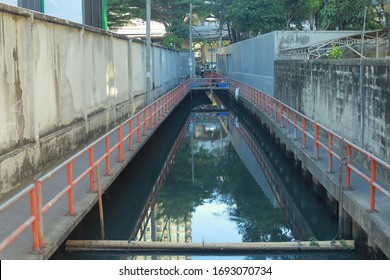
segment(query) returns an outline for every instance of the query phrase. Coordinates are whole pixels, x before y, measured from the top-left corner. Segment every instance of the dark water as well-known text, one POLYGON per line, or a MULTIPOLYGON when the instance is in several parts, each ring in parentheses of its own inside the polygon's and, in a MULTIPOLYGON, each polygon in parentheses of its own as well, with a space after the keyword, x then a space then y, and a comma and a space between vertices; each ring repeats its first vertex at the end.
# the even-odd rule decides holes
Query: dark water
MULTIPOLYGON (((203 94, 198 92, 187 98, 137 156, 104 196, 105 222, 107 239, 116 240, 126 240, 131 239, 165 242, 241 242, 315 240, 332 240, 337 234, 337 220, 330 215, 320 195, 307 186, 303 177, 254 118, 238 105, 225 100, 228 111, 218 112, 211 111, 191 113, 191 109, 200 104, 209 103, 203 94), (174 161, 172 166, 165 169, 166 178, 165 183, 156 190, 154 195, 157 199, 152 201, 153 214, 149 216, 151 208, 145 205, 167 158, 174 161), (173 146, 178 145, 170 155, 173 146)), ((364 255, 358 251, 330 253, 289 253, 275 252, 253 255, 242 255, 239 251, 229 255, 206 256, 193 254, 184 256, 153 254, 135 256, 124 253, 65 253, 62 247, 53 255, 53 259, 365 259, 364 255)), ((99 220, 96 206, 87 217, 68 238, 70 239, 99 239, 99 220)))

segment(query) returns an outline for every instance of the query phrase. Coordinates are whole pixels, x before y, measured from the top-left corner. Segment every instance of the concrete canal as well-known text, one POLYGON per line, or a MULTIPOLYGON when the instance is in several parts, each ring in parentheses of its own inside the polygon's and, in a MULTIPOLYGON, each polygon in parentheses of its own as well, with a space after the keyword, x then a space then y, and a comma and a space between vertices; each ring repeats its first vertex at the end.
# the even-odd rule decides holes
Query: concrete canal
MULTIPOLYGON (((338 217, 330 212, 326 204, 326 194, 310 187, 313 182, 309 176, 305 176, 263 126, 239 104, 225 98, 223 90, 217 94, 225 104, 223 110, 217 110, 207 97, 204 91, 193 91, 168 118, 103 196, 105 240, 138 240, 162 242, 225 242, 273 242, 307 240, 318 241, 335 239, 338 235, 338 217)), ((52 259, 256 259, 370 259, 364 242, 357 241, 357 248, 353 251, 331 252, 284 252, 280 250, 258 254, 244 254, 239 251, 227 254, 207 255, 195 252, 191 254, 119 253, 87 252, 65 252, 65 244, 53 255, 52 259)), ((73 240, 100 240, 99 208, 95 206, 90 213, 68 237, 73 240)))

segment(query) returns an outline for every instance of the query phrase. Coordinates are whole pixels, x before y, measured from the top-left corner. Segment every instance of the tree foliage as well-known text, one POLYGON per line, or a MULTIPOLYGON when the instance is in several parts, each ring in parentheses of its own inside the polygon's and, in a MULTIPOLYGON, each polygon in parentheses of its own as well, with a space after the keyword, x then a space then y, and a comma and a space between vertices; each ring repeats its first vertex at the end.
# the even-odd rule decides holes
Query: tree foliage
POLYGON ((333 29, 346 30, 361 30, 363 26, 365 7, 367 7, 367 28, 371 29, 374 28, 378 28, 378 26, 374 20, 378 15, 373 4, 371 0, 357 0, 353 1, 349 0, 327 0, 323 8, 320 13, 321 15, 322 23, 321 28, 335 30, 333 29))
MULTIPOLYGON (((202 15, 206 13, 205 7, 205 1, 201 0, 151 0, 151 16, 152 20, 163 23, 167 31, 167 35, 163 43, 169 44, 173 43, 179 46, 188 36, 189 24, 189 17, 190 3, 193 3, 195 12, 202 15)), ((110 29, 114 30, 126 24, 129 20, 137 17, 144 19, 146 18, 146 1, 138 0, 108 0, 108 24, 110 29)))
POLYGON ((108 26, 110 30, 115 30, 124 25, 130 20, 134 18, 139 17, 142 11, 140 8, 140 1, 122 0, 107 0, 108 22, 108 26))
MULTIPOLYGON (((200 21, 212 13, 222 25, 228 30, 230 41, 234 42, 265 33, 278 30, 302 29, 302 23, 308 22, 311 30, 329 30, 360 30, 363 25, 364 10, 367 6, 367 29, 378 29, 383 28, 382 21, 386 19, 387 27, 390 31, 390 0, 265 0, 152 0, 152 19, 164 24, 168 32, 163 44, 173 44, 178 45, 188 37, 189 19, 189 5, 193 2, 194 26, 198 18, 200 21)), ((145 1, 137 0, 108 0, 108 22, 111 29, 117 28, 130 19, 136 17, 145 18, 145 1)))
POLYGON ((314 30, 314 26, 316 21, 318 21, 318 16, 320 11, 324 4, 324 1, 322 0, 305 0, 304 3, 304 11, 306 19, 309 21, 310 29, 312 31, 314 30))

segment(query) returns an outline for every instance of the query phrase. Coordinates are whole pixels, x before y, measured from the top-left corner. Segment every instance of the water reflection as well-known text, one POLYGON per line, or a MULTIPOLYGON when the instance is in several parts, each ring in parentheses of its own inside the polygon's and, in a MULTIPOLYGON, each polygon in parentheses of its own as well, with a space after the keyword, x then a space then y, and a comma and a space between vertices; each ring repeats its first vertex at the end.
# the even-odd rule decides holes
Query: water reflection
MULTIPOLYGON (((304 185, 303 179, 283 156, 276 146, 259 125, 247 112, 221 98, 223 105, 215 95, 211 95, 213 103, 195 108, 183 128, 165 160, 157 177, 160 167, 156 168, 156 175, 148 176, 147 190, 153 186, 140 215, 135 211, 126 210, 135 203, 141 204, 135 191, 130 195, 121 194, 122 202, 116 199, 112 201, 121 213, 128 213, 131 223, 123 224, 122 220, 113 222, 112 231, 118 231, 115 236, 111 234, 110 239, 123 239, 129 237, 128 231, 132 230, 130 239, 160 242, 205 242, 247 242, 307 240, 312 237, 322 240, 332 239, 337 231, 337 222, 331 219, 326 209, 304 185), (123 225, 121 229, 118 224, 123 225)), ((180 255, 143 253, 138 255, 127 253, 72 253, 70 258, 103 259, 352 259, 358 257, 348 252, 326 253, 293 253, 271 252, 253 255, 244 255, 240 252, 230 255, 207 256, 195 253, 190 255, 180 255)), ((125 181, 122 185, 128 184, 126 190, 136 188, 125 181)), ((92 239, 79 236, 76 239, 92 239)), ((135 180, 133 175, 127 178, 135 180)))
MULTIPOLYGON (((191 114, 191 122, 176 154, 173 166, 157 201, 158 206, 154 210, 156 219, 147 221, 150 239, 138 235, 139 240, 152 240, 172 242, 263 242, 306 240, 312 237, 323 240, 331 239, 336 232, 335 224, 326 212, 312 197, 297 196, 297 184, 300 189, 303 185, 302 179, 287 172, 288 163, 283 163, 278 156, 272 155, 262 147, 260 133, 250 122, 241 119, 232 112, 218 111, 209 107, 203 107, 191 114), (327 230, 322 230, 317 224, 323 218, 323 223, 327 230), (150 238, 154 229, 157 239, 150 238), (280 171, 287 176, 280 176, 280 171)), ((191 259, 219 259, 223 258, 246 259, 344 259, 357 258, 349 252, 337 253, 267 253, 241 257, 238 251, 235 256, 201 256, 193 254, 191 259)))
MULTIPOLYGON (((136 239, 150 241, 189 242, 238 242, 287 241, 294 240, 295 236, 283 215, 268 183, 257 176, 257 172, 263 172, 255 158, 250 156, 251 150, 238 131, 233 117, 225 112, 198 112, 191 115, 191 122, 175 156, 174 163, 158 198, 155 207, 150 207, 149 212, 155 213, 142 222, 146 225, 146 231, 139 230, 136 239), (252 169, 251 173, 248 168, 252 169)), ((245 125, 240 125, 240 130, 245 129, 245 125)))

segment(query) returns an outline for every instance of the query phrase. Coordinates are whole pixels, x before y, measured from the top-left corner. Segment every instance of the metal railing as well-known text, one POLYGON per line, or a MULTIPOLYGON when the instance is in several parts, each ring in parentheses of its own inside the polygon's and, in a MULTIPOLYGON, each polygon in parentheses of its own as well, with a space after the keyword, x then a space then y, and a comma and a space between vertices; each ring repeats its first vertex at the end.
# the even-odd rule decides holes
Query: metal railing
POLYGON ((379 48, 387 44, 387 32, 384 30, 378 30, 374 31, 366 31, 362 39, 362 34, 358 34, 336 38, 321 42, 311 45, 288 49, 284 49, 280 51, 279 56, 280 59, 320 59, 327 58, 332 50, 336 47, 340 47, 344 51, 350 51, 354 54, 358 56, 363 58, 367 58, 364 54, 360 52, 361 46, 363 42, 365 46, 365 49, 369 48, 375 49, 375 58, 379 58, 379 48))
POLYGON ((137 143, 141 143, 142 137, 147 135, 147 131, 152 129, 156 126, 163 116, 173 109, 185 96, 189 91, 189 81, 187 81, 155 101, 151 104, 98 139, 64 162, 42 176, 33 184, 31 184, 22 191, 6 201, 0 207, 0 214, 4 213, 7 209, 17 204, 29 194, 30 200, 29 204, 31 209, 28 219, 21 224, 0 243, 0 253, 23 233, 28 228, 32 225, 32 229, 33 251, 38 252, 45 246, 44 223, 44 214, 63 197, 67 195, 67 207, 68 215, 75 215, 75 210, 74 201, 79 198, 74 196, 74 190, 84 178, 89 177, 89 187, 88 191, 95 192, 95 186, 94 169, 104 162, 105 166, 105 175, 110 175, 111 171, 111 162, 114 152, 117 152, 118 162, 123 162, 124 158, 124 147, 128 144, 128 151, 133 151, 133 142, 137 143), (61 180, 67 180, 65 184, 55 196, 43 205, 43 188, 48 185, 55 175, 66 177, 61 180), (104 153, 100 157, 96 158, 95 153, 97 146, 104 143, 105 149, 104 153), (77 171, 82 173, 79 176, 74 176, 75 171, 74 164, 83 164, 77 167, 77 171), (88 163, 82 162, 81 157, 88 154, 88 163), (115 138, 115 144, 110 143, 113 137, 115 138))
POLYGON ((346 158, 346 169, 345 186, 348 190, 351 186, 351 173, 355 174, 368 183, 369 189, 369 212, 376 212, 375 204, 375 200, 376 191, 379 191, 385 198, 390 198, 390 193, 385 184, 377 179, 377 171, 379 168, 385 172, 390 172, 390 165, 371 153, 370 153, 306 116, 275 98, 248 85, 234 80, 230 80, 229 85, 233 92, 239 87, 239 95, 242 96, 267 115, 271 119, 278 123, 281 128, 285 129, 287 134, 293 133, 294 139, 298 139, 297 134, 301 133, 302 148, 307 148, 308 139, 313 140, 313 159, 320 160, 320 148, 325 149, 327 156, 327 172, 333 172, 333 159, 336 158, 341 162, 346 158), (360 165, 351 159, 354 152, 354 158, 365 158, 369 163, 369 169, 364 168, 360 165), (346 150, 345 154, 342 150, 346 150))
MULTIPOLYGON (((11 207, 18 204, 23 199, 29 198, 30 215, 11 233, 0 243, 0 253, 31 226, 32 234, 33 250, 38 253, 45 245, 45 237, 43 228, 44 222, 44 214, 63 197, 67 195, 67 210, 69 215, 73 215, 75 211, 74 206, 75 197, 73 192, 76 186, 85 178, 89 177, 89 191, 94 191, 95 180, 94 175, 94 169, 104 162, 105 166, 105 174, 109 175, 111 171, 111 160, 115 151, 119 162, 124 161, 124 147, 128 144, 128 150, 133 151, 133 143, 140 143, 142 137, 158 123, 164 114, 173 109, 184 97, 190 89, 190 81, 187 81, 151 104, 101 137, 78 153, 41 177, 33 184, 28 185, 25 189, 0 205, 0 215, 11 207), (44 205, 42 199, 43 188, 59 171, 64 171, 66 182, 60 191, 44 205), (74 176, 75 170, 74 165, 82 156, 88 154, 88 162, 78 176, 74 176), (102 142, 105 146, 105 152, 96 159, 95 154, 95 147, 102 142), (117 138, 114 145, 110 141, 113 137, 117 138)), ((366 151, 280 101, 269 95, 241 82, 229 80, 228 85, 234 89, 239 87, 241 95, 279 124, 288 134, 292 133, 295 140, 300 132, 302 147, 307 148, 308 139, 313 140, 313 157, 319 160, 321 147, 326 151, 328 164, 327 171, 333 172, 333 159, 335 158, 341 162, 346 157, 346 175, 345 186, 348 190, 351 186, 351 174, 356 174, 369 185, 369 210, 375 212, 375 198, 377 190, 386 197, 390 199, 390 193, 383 184, 377 178, 378 168, 390 172, 390 165, 374 155, 366 151), (367 170, 351 160, 353 154, 364 157, 369 161, 370 168, 367 170), (346 153, 339 147, 345 147, 346 153)), ((203 79, 212 82, 213 78, 207 78, 203 79)), ((225 78, 217 78, 227 82, 225 78)))
POLYGON ((218 74, 213 73, 213 75, 209 75, 208 77, 204 78, 194 78, 192 79, 190 84, 190 88, 194 89, 195 88, 199 89, 200 88, 204 88, 206 89, 211 87, 212 88, 226 88, 228 85, 227 79, 218 75, 218 74))

